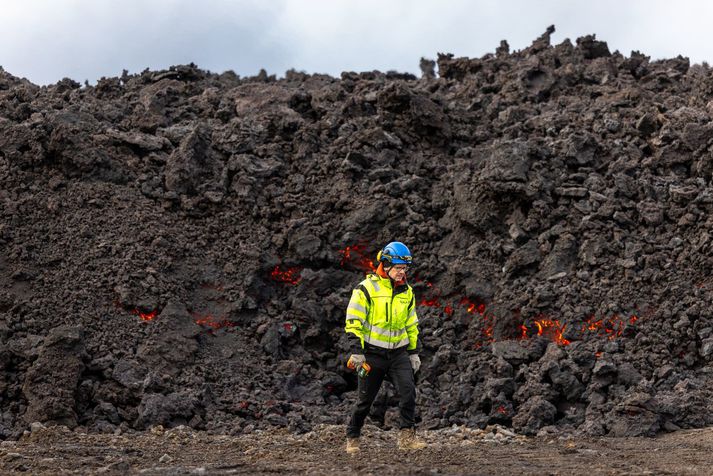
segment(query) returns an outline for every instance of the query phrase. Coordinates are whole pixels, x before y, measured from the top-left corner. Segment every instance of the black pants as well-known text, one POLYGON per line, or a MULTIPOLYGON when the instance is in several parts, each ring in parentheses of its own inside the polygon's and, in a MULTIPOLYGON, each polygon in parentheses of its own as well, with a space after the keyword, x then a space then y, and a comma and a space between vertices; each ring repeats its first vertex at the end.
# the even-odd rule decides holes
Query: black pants
POLYGON ((385 377, 389 375, 400 397, 399 407, 400 411, 400 428, 411 428, 415 426, 414 418, 415 414, 416 394, 413 370, 405 347, 396 350, 369 349, 365 350, 366 361, 371 367, 371 371, 367 377, 358 381, 358 401, 347 428, 347 437, 359 437, 366 417, 385 377))

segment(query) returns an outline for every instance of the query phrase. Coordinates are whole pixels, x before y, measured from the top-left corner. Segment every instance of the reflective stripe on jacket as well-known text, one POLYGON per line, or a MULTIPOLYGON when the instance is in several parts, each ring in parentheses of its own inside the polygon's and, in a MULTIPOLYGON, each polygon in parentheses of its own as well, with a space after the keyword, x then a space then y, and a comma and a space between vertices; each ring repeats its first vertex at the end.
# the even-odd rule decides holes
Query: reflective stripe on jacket
POLYGON ((360 339, 363 347, 365 342, 385 349, 394 349, 406 346, 409 351, 417 349, 418 325, 418 318, 415 307, 415 297, 411 286, 404 284, 392 289, 392 281, 388 278, 383 278, 375 274, 370 274, 353 291, 346 313, 346 324, 345 329, 347 333, 352 333, 360 339))

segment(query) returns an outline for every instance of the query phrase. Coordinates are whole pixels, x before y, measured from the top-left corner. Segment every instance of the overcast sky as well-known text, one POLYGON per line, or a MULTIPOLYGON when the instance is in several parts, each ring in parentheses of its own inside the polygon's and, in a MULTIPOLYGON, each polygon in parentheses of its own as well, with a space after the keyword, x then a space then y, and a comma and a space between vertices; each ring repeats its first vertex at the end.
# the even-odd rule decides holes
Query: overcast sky
POLYGON ((438 52, 475 57, 494 51, 502 38, 508 40, 512 50, 525 48, 551 24, 556 26, 552 44, 592 33, 608 43, 611 51, 618 50, 627 56, 635 49, 656 59, 685 55, 694 63, 713 60, 713 2, 701 0, 383 0, 0 0, 0 66, 15 76, 25 77, 37 84, 51 84, 65 77, 93 83, 102 76, 119 76, 124 68, 132 73, 194 62, 201 68, 220 73, 229 69, 242 76, 255 74, 262 68, 281 77, 287 69, 337 76, 343 71, 393 70, 418 73, 420 57, 436 58, 438 52))

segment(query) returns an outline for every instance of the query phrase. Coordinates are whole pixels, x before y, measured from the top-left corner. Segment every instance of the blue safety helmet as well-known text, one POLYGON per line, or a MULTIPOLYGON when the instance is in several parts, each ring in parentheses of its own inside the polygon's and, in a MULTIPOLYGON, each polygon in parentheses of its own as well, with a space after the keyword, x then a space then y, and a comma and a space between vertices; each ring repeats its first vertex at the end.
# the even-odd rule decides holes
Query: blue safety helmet
POLYGON ((412 264, 412 258, 411 253, 407 246, 400 242, 390 242, 377 254, 377 261, 382 262, 387 265, 404 264, 408 265, 412 264))

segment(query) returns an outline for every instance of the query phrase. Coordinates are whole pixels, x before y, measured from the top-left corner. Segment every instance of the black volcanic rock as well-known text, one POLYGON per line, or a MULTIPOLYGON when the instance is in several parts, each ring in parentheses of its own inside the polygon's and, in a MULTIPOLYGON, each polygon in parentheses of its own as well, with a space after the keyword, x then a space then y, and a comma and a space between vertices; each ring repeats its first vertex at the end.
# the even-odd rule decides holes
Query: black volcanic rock
MULTIPOLYGON (((705 311, 713 306, 711 112, 713 82, 707 65, 691 65, 685 57, 656 61, 638 52, 623 56, 592 35, 552 46, 550 28, 527 49, 511 52, 506 42, 483 58, 438 57, 438 76, 425 59, 422 78, 391 72, 344 72, 340 78, 289 71, 281 80, 265 73, 243 79, 230 72, 218 75, 187 65, 102 80, 87 87, 68 79, 41 88, 0 69, 0 438, 16 437, 35 420, 102 431, 186 424, 215 433, 242 432, 274 424, 301 433, 318 424, 343 422, 355 398, 356 377, 343 366, 351 349, 342 327, 349 295, 383 244, 396 238, 410 245, 416 260, 409 277, 418 297, 423 369, 418 375, 419 412, 425 426, 508 424, 525 433, 575 428, 586 434, 638 435, 713 424, 710 402, 713 318, 705 311)), ((394 392, 386 390, 375 418, 387 425, 394 392)))
POLYGON ((28 403, 24 418, 28 424, 36 421, 57 423, 72 427, 77 426, 77 416, 75 412, 75 401, 80 376, 84 368, 83 361, 84 343, 81 329, 77 327, 61 326, 51 330, 41 347, 37 358, 29 368, 26 374, 22 391, 28 403))

